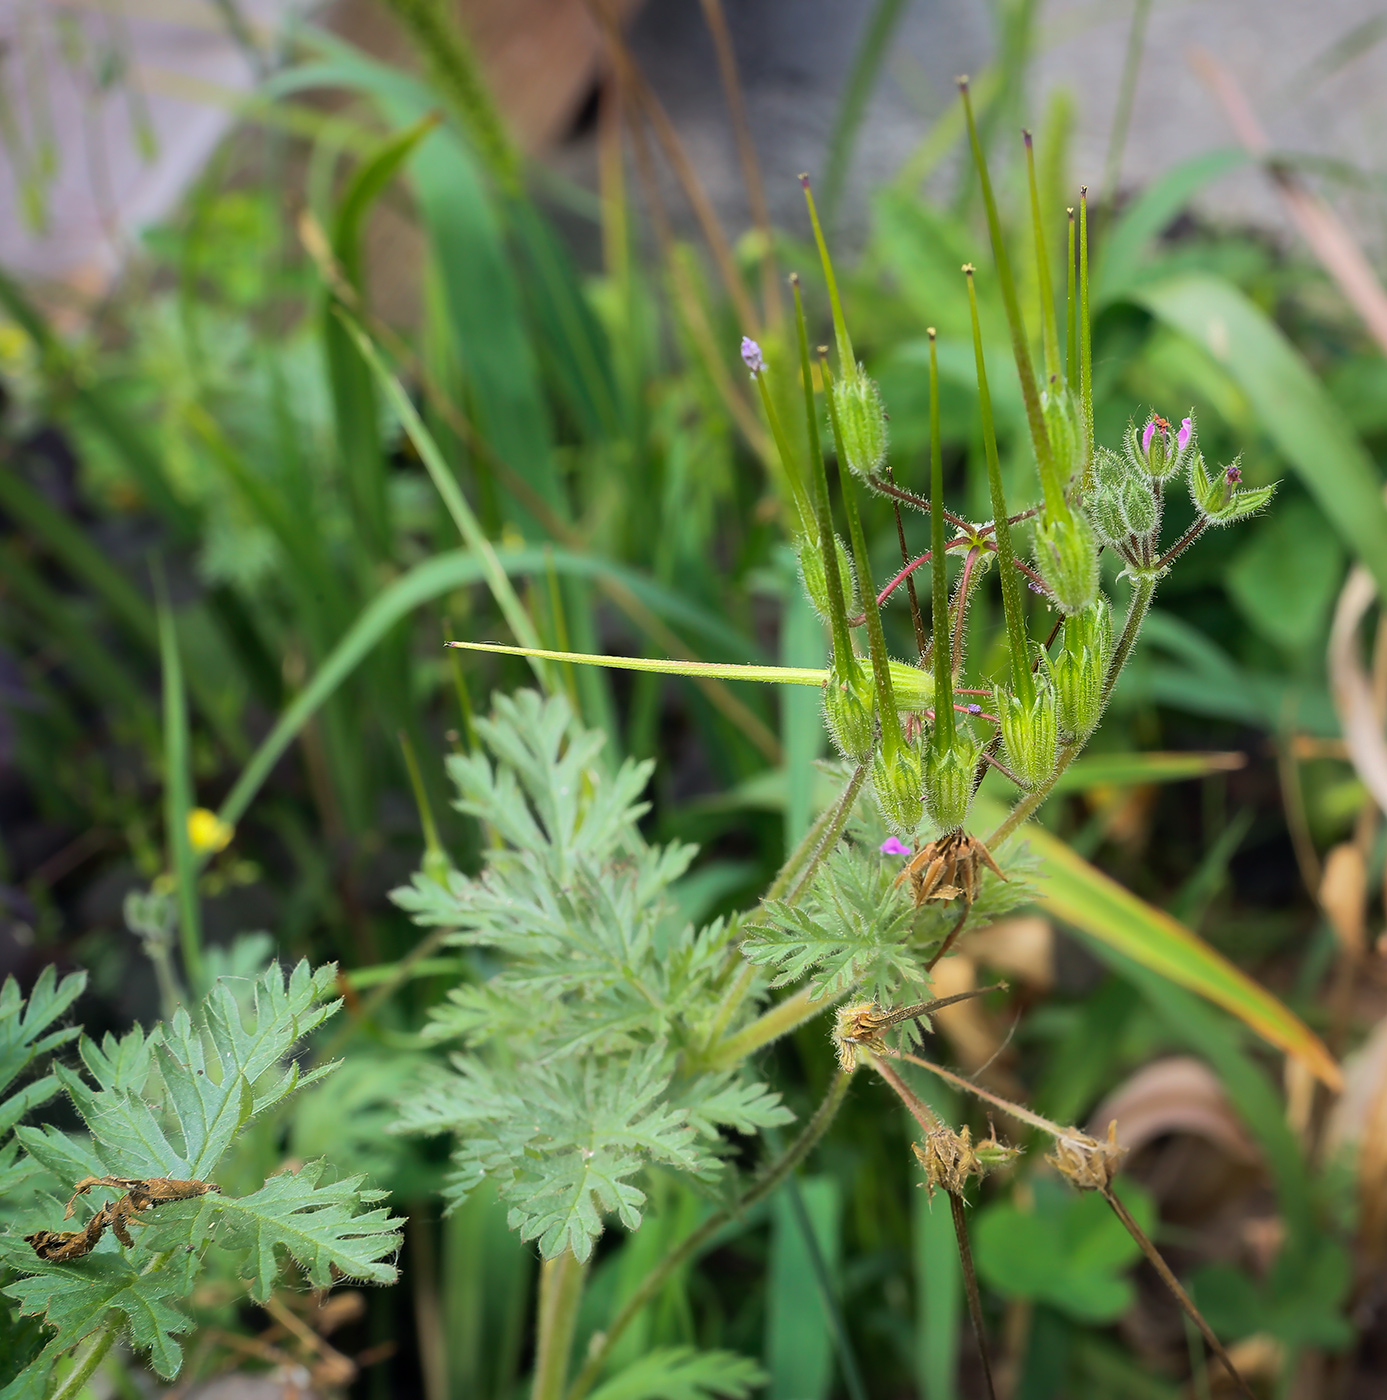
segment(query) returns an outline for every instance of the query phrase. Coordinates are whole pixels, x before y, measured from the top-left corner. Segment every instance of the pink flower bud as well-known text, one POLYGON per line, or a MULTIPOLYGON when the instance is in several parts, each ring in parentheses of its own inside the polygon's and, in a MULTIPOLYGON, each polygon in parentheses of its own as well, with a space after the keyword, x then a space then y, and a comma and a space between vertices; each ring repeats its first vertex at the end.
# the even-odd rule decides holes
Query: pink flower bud
POLYGON ((1225 469, 1225 479, 1228 485, 1234 486, 1240 483, 1242 478, 1241 470, 1236 462, 1228 465, 1225 469))
POLYGON ((1177 435, 1177 446, 1179 451, 1183 452, 1190 442, 1193 431, 1192 417, 1185 417, 1177 435))
POLYGON ((913 855, 912 849, 904 844, 896 836, 891 836, 879 846, 879 850, 882 855, 907 856, 913 855))

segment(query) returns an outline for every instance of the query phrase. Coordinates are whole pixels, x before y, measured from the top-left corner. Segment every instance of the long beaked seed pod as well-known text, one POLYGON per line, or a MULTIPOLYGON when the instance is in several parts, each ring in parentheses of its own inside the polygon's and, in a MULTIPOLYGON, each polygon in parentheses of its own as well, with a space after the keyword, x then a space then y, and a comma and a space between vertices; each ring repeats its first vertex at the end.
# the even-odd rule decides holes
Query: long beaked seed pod
MULTIPOLYGON (((824 571, 823 554, 817 540, 804 536, 798 541, 797 550, 801 578, 812 606, 822 621, 831 626, 834 615, 824 571)), ((847 551, 841 539, 835 535, 834 540, 838 564, 838 575, 843 610, 849 615, 857 612, 854 574, 847 551)))

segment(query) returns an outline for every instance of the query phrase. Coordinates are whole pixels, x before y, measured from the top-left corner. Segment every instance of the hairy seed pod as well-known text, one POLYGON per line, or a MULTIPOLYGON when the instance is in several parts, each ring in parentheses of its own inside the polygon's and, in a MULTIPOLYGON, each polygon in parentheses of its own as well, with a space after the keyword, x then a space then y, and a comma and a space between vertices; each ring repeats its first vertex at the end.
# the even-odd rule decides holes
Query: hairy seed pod
POLYGON ((921 758, 918 751, 902 741, 893 755, 888 756, 884 746, 879 747, 873 759, 871 773, 873 788, 884 819, 891 830, 899 836, 913 837, 919 827, 923 814, 923 780, 921 758))
POLYGON ((1058 726, 1062 735, 1069 741, 1086 739, 1097 726, 1102 711, 1102 689, 1112 650, 1111 610, 1106 598, 1100 597, 1094 606, 1084 612, 1066 617, 1064 625, 1064 644, 1049 666, 1057 707, 1058 726))
POLYGON ((886 461, 887 445, 887 420, 878 385, 857 365, 833 384, 832 390, 844 451, 849 468, 859 476, 870 477, 878 473, 886 461))
POLYGON ((1098 592, 1098 542, 1093 529, 1083 514, 1075 512, 1067 518, 1041 519, 1035 531, 1036 562, 1038 570, 1047 585, 1057 607, 1066 615, 1082 611, 1093 604, 1098 592))
POLYGON ((941 832, 956 831, 964 825, 973 799, 975 776, 981 752, 975 742, 960 730, 953 745, 940 755, 930 745, 924 765, 925 806, 931 819, 941 832))
POLYGON ((1083 440, 1072 396, 1065 390, 1053 389, 1042 393, 1042 411, 1054 461, 1066 491, 1074 478, 1083 468, 1083 440))
POLYGON ((824 687, 824 712, 826 727, 835 745, 846 759, 854 763, 865 762, 872 754, 875 739, 873 713, 874 690, 870 671, 855 659, 848 674, 844 675, 834 666, 824 687))
POLYGON ((999 687, 994 694, 1000 720, 1005 760, 1009 769, 1027 790, 1037 788, 1052 775, 1056 760, 1058 741, 1058 719, 1055 693, 1048 685, 1040 685, 1029 708, 1019 699, 999 687))
POLYGON ((1106 447, 1098 447, 1095 451, 1093 460, 1094 478, 1101 486, 1118 487, 1127 477, 1127 463, 1124 457, 1106 447))
MULTIPOLYGON (((816 541, 802 537, 798 546, 800 574, 810 601, 821 621, 831 625, 832 615, 822 553, 816 541)), ((847 551, 841 539, 834 535, 844 612, 851 617, 856 611, 854 574, 847 551)))

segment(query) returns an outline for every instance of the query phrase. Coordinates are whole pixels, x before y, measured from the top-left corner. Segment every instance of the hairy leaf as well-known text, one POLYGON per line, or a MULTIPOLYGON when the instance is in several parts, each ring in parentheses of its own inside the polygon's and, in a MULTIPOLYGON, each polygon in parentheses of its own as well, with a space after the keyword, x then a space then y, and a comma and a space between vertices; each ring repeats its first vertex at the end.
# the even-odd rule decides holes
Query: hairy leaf
POLYGON ((740 1400, 765 1383, 765 1376, 757 1363, 727 1351, 698 1352, 686 1346, 653 1350, 594 1391, 590 1400, 705 1400, 711 1396, 724 1396, 740 1400))

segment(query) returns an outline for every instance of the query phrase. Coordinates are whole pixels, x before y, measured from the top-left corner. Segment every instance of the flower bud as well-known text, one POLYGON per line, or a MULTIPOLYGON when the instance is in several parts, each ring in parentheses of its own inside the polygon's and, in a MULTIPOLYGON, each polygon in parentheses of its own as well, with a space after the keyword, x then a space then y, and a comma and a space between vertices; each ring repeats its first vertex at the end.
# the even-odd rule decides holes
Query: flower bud
POLYGON ((999 687, 994 694, 1000 720, 1004 754, 1007 766, 1025 789, 1034 789, 1050 778, 1054 770, 1058 744, 1058 720, 1055 694, 1049 686, 1042 685, 1037 690, 1033 703, 1028 707, 1019 699, 999 687))
POLYGON ((831 670, 824 688, 824 713, 826 725, 833 742, 845 758, 854 763, 865 762, 870 756, 874 746, 873 699, 873 683, 869 670, 854 659, 849 674, 843 675, 836 667, 831 670))
POLYGON ((1270 500, 1276 486, 1238 490, 1242 477, 1238 460, 1220 469, 1211 480, 1200 452, 1195 451, 1190 466, 1190 495, 1196 508, 1211 524, 1228 524, 1258 510, 1270 500))
POLYGON ((1083 467, 1083 438, 1075 412, 1072 396, 1067 392, 1053 387, 1041 394, 1042 412, 1054 462, 1066 489, 1073 478, 1083 467))
MULTIPOLYGON (((801 538, 799 545, 799 563, 801 577, 812 605, 822 621, 831 624, 832 615, 822 553, 817 542, 806 537, 801 538)), ((834 535, 844 612, 850 616, 856 613, 854 575, 847 551, 841 539, 834 535)))
POLYGON ((876 474, 885 463, 887 448, 887 420, 878 385, 858 365, 833 383, 832 391, 844 452, 851 470, 861 476, 870 477, 876 474))
POLYGON ((1035 531, 1036 561, 1037 567, 1057 606, 1065 614, 1080 612, 1093 604, 1098 592, 1098 543, 1091 525, 1082 513, 1073 512, 1067 518, 1041 519, 1035 531))
POLYGON ((1127 465, 1123 457, 1106 447, 1098 447, 1094 455, 1094 477, 1101 486, 1113 488, 1119 487, 1127 476, 1127 465))
POLYGON ((1122 488, 1120 500, 1122 517, 1130 532, 1139 537, 1145 537, 1155 529, 1158 521, 1158 512, 1155 498, 1149 483, 1138 478, 1129 478, 1122 488))
POLYGON ((1129 531, 1121 506, 1121 483, 1109 484, 1100 477, 1095 488, 1086 498, 1085 507, 1095 531, 1102 543, 1111 546, 1117 545, 1127 540, 1129 531))
POLYGON ((1126 450, 1128 458, 1137 469, 1157 481, 1168 480, 1182 470, 1190 458, 1190 452, 1195 439, 1193 416, 1186 417, 1178 430, 1174 430, 1168 420, 1153 414, 1139 432, 1134 424, 1129 425, 1126 436, 1126 450))
POLYGON ((1063 647, 1048 665, 1056 702, 1059 731, 1070 739, 1083 740, 1095 729, 1101 716, 1103 684, 1112 650, 1111 610, 1106 598, 1100 597, 1092 608, 1065 618, 1063 647))
POLYGON ((955 831, 963 827, 972 803, 977 766, 980 756, 979 746, 960 729, 953 745, 941 754, 937 754, 932 743, 928 749, 924 765, 925 804, 930 818, 941 832, 955 831))
POLYGON ((889 757, 884 745, 879 748, 873 758, 871 774, 874 791, 884 819, 890 829, 902 835, 913 836, 918 829, 923 815, 923 778, 920 752, 902 741, 889 757))

